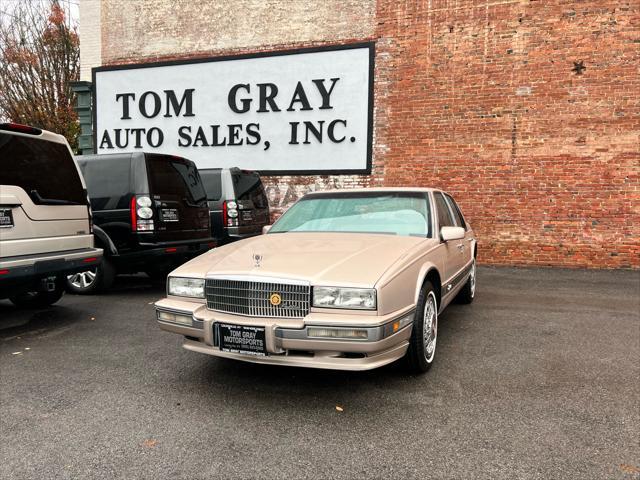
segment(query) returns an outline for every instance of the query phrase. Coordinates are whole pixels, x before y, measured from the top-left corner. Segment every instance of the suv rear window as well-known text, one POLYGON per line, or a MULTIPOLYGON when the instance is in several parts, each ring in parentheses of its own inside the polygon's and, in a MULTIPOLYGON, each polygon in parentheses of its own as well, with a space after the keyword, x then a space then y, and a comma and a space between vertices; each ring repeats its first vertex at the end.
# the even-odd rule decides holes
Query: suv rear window
POLYGON ((200 175, 207 194, 207 199, 210 201, 216 201, 220 199, 222 195, 221 178, 221 170, 201 170, 200 175))
POLYGON ((35 204, 44 205, 86 204, 86 195, 74 161, 66 145, 35 138, 0 133, 0 184, 18 186, 27 192, 35 204))
POLYGON ((147 171, 151 191, 148 193, 157 194, 175 195, 181 197, 186 197, 190 202, 199 203, 206 200, 206 194, 198 171, 193 162, 183 159, 175 159, 166 156, 150 154, 152 155, 146 155, 147 171))
POLYGON ((251 200, 256 208, 262 209, 267 208, 268 204, 267 198, 262 183, 258 174, 256 173, 236 173, 232 172, 231 175, 234 188, 235 197, 237 201, 251 200))

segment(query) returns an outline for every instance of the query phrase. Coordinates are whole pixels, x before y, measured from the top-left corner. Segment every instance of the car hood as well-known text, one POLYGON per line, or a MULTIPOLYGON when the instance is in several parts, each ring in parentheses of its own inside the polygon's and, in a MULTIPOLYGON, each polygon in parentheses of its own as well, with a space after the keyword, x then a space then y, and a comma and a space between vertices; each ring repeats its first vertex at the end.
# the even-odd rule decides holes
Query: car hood
POLYGON ((421 237, 409 237, 379 234, 293 232, 262 235, 230 244, 213 250, 189 262, 171 274, 181 276, 244 275, 272 277, 310 281, 314 285, 364 286, 374 286, 383 273, 415 246, 427 240, 421 237), (254 258, 257 254, 260 258, 259 266, 254 258))

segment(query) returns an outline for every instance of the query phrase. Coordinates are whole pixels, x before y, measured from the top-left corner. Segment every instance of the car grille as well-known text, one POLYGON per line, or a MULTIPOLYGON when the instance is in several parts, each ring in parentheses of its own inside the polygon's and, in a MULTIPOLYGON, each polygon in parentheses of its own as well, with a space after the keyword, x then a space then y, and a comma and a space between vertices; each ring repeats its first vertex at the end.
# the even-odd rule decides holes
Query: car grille
POLYGON ((310 294, 310 286, 306 285, 223 279, 206 279, 205 286, 207 309, 241 315, 257 317, 302 318, 309 314, 310 294), (274 294, 278 294, 281 299, 280 305, 273 305, 270 298, 274 294))

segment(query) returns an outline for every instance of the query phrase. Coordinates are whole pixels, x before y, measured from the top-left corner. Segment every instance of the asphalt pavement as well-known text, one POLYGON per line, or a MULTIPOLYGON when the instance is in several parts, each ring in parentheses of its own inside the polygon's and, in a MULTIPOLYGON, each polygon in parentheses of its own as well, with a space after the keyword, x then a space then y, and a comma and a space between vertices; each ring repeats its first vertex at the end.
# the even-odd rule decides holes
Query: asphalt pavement
POLYGON ((201 479, 225 478, 342 479, 376 478, 533 479, 640 479, 640 272, 496 268, 479 269, 477 299, 471 306, 451 305, 440 318, 436 364, 426 375, 410 375, 398 364, 367 372, 342 372, 256 365, 230 361, 184 351, 179 337, 157 329, 152 302, 164 295, 161 287, 152 286, 144 276, 121 277, 112 292, 94 297, 66 295, 58 305, 46 310, 22 311, 0 300, 0 479, 90 478, 201 479))

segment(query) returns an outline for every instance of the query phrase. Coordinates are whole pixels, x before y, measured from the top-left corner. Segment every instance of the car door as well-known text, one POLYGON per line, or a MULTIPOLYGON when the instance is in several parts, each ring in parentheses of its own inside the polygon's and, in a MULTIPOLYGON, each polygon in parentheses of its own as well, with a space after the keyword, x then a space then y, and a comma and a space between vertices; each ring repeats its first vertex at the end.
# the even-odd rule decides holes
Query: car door
MULTIPOLYGON (((443 296, 447 294, 453 287, 453 280, 455 276, 461 268, 462 259, 459 246, 462 242, 460 239, 447 242, 442 241, 441 248, 444 248, 446 252, 446 258, 444 266, 443 285, 443 296)), ((455 222, 444 196, 441 192, 434 192, 434 202, 436 209, 436 213, 438 221, 438 228, 437 233, 439 238, 441 228, 447 226, 456 226, 455 222)))
POLYGON ((454 220, 456 225, 465 229, 465 237, 462 243, 462 248, 460 248, 461 259, 460 268, 466 267, 472 262, 474 246, 473 242, 475 241, 471 230, 466 223, 460 209, 454 199, 449 195, 445 193, 444 195, 447 201, 454 220))

